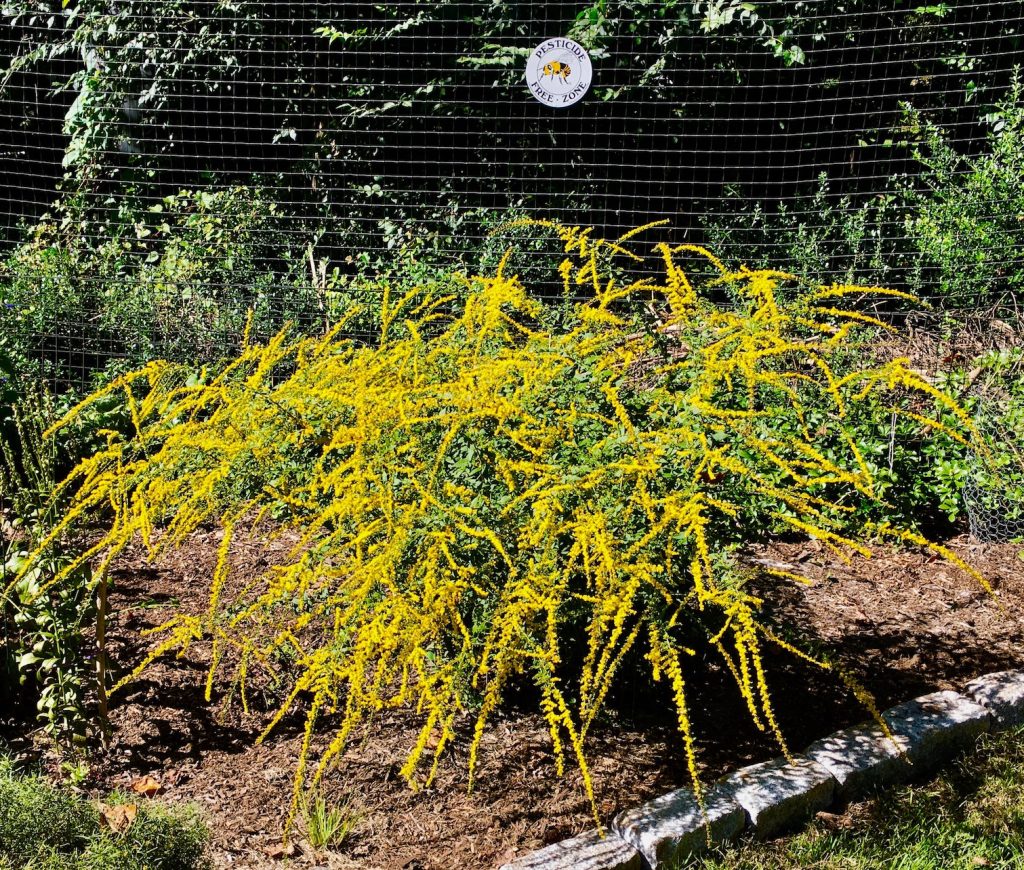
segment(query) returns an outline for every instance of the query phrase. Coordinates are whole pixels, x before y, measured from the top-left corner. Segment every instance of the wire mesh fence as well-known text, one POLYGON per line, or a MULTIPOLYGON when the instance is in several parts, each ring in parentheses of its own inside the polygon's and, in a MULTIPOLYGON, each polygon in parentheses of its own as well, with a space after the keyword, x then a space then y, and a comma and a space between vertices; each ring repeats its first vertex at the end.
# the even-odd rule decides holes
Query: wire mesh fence
MULTIPOLYGON (((188 2, 180 0, 4 0, 0 146, 6 172, 0 216, 6 349, 37 362, 54 379, 73 385, 113 363, 157 356, 202 360, 230 352, 251 309, 258 335, 289 321, 317 330, 355 298, 381 292, 374 278, 393 276, 398 258, 419 278, 440 267, 493 265, 510 236, 489 234, 519 215, 546 217, 612 236, 652 220, 668 219, 671 239, 711 244, 723 257, 777 265, 807 274, 896 286, 953 307, 1005 304, 1019 294, 1024 188, 1019 180, 1024 138, 1014 66, 1022 58, 1020 2, 939 3, 851 0, 847 3, 638 0, 579 2, 188 2), (568 38, 587 55, 544 54, 544 45, 568 38)), ((538 295, 559 296, 556 240, 532 232, 517 266, 538 295)))
POLYGON ((963 492, 972 537, 981 542, 1007 542, 1024 538, 1024 402, 1020 401, 1024 390, 1024 357, 1004 353, 1005 364, 985 372, 972 389, 976 401, 974 423, 989 451, 988 456, 973 452, 966 476, 963 492))

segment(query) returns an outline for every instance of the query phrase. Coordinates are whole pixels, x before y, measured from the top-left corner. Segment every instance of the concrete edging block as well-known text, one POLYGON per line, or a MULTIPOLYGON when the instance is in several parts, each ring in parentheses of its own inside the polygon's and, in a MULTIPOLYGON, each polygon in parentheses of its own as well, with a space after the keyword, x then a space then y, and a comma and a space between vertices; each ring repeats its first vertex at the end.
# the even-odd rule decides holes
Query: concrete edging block
POLYGON ((797 826, 832 804, 837 782, 827 769, 804 756, 795 756, 791 759, 779 758, 740 769, 721 781, 723 787, 730 791, 746 812, 750 826, 758 838, 768 838, 784 830, 797 826))
POLYGON ((503 865, 499 870, 644 870, 644 865, 639 852, 610 831, 603 838, 594 830, 564 841, 553 844, 525 855, 503 865))
POLYGON ((958 693, 947 690, 928 694, 890 708, 882 713, 882 717, 894 735, 906 741, 906 754, 914 767, 913 775, 931 772, 949 757, 967 746, 991 726, 991 717, 986 709, 958 693))
POLYGON ((504 865, 501 870, 654 870, 738 837, 749 824, 758 838, 767 838, 824 810, 837 798, 848 800, 859 796, 872 787, 903 782, 915 774, 930 772, 954 753, 965 748, 989 728, 1024 724, 1024 671, 1006 671, 980 676, 966 685, 967 697, 951 691, 933 692, 885 710, 881 715, 894 736, 889 740, 878 723, 869 722, 836 732, 811 744, 804 754, 790 760, 780 758, 743 768, 722 779, 705 793, 703 808, 690 789, 678 789, 617 815, 606 838, 593 831, 533 852, 504 865))
POLYGON ((971 700, 987 709, 991 715, 993 728, 1003 729, 1024 724, 1024 670, 1008 670, 984 675, 973 680, 966 684, 964 692, 971 700))
POLYGON ((849 802, 876 788, 906 781, 913 774, 913 769, 905 754, 909 746, 908 739, 899 735, 888 736, 876 722, 867 722, 860 725, 838 731, 813 743, 805 749, 803 754, 827 770, 836 781, 836 796, 842 802, 849 802))
POLYGON ((702 807, 693 792, 688 789, 676 790, 616 816, 613 822, 613 829, 622 838, 640 851, 649 867, 656 868, 706 851, 709 844, 715 845, 736 838, 743 830, 746 823, 746 812, 735 800, 730 790, 715 785, 704 794, 702 807))

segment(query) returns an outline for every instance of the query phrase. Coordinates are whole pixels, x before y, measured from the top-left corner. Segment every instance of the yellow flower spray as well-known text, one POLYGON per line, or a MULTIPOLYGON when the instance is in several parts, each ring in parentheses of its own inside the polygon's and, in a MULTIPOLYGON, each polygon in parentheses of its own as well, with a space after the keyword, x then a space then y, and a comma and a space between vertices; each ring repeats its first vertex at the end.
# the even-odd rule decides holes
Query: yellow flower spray
MULTIPOLYGON (((759 600, 745 593, 729 567, 728 544, 742 541, 750 504, 843 555, 869 555, 872 534, 921 541, 889 527, 847 529, 848 497, 874 498, 874 480, 844 422, 851 407, 876 391, 909 389, 941 403, 969 426, 958 407, 900 361, 857 367, 838 354, 854 329, 873 329, 874 320, 842 305, 849 296, 890 291, 837 285, 801 287, 792 275, 729 268, 700 247, 657 245, 661 275, 629 280, 609 271, 608 259, 626 256, 634 271, 648 263, 632 249, 642 228, 612 242, 589 230, 538 222, 559 234, 567 254, 558 271, 569 295, 588 294, 567 327, 546 327, 545 310, 509 271, 507 258, 492 276, 467 278, 464 297, 388 292, 378 346, 361 347, 343 338, 343 323, 323 337, 291 337, 285 331, 265 344, 248 343, 235 361, 194 378, 182 367, 159 361, 116 381, 71 411, 65 426, 105 393, 126 394, 134 430, 128 437, 109 432, 106 446, 80 464, 62 485, 72 506, 39 551, 96 516, 107 531, 78 560, 113 560, 135 540, 154 558, 182 543, 203 524, 217 523, 224 531, 205 614, 180 614, 155 630, 157 645, 121 684, 136 677, 155 657, 205 638, 215 646, 206 692, 230 661, 243 694, 256 669, 287 657, 292 688, 267 731, 297 703, 308 711, 291 813, 372 713, 397 708, 413 711, 423 724, 402 771, 412 784, 431 781, 445 748, 468 732, 471 782, 486 726, 512 682, 533 681, 560 771, 569 755, 594 799, 583 743, 621 669, 647 663, 655 680, 667 680, 695 785, 697 768, 685 675, 697 636, 723 659, 758 726, 781 737, 765 678, 761 644, 770 643, 819 664, 761 623, 759 600), (238 593, 230 580, 230 556, 240 529, 268 518, 300 539, 288 557, 238 593), (709 303, 685 264, 694 256, 718 275, 709 289, 732 294, 728 308, 709 303), (336 735, 311 769, 314 726, 327 713, 338 721, 336 735), (660 305, 657 324, 635 317, 631 304, 660 305), (582 656, 565 657, 565 644, 583 644, 582 656), (805 423, 812 406, 823 423, 805 423)), ((933 429, 944 425, 913 412, 933 429)))

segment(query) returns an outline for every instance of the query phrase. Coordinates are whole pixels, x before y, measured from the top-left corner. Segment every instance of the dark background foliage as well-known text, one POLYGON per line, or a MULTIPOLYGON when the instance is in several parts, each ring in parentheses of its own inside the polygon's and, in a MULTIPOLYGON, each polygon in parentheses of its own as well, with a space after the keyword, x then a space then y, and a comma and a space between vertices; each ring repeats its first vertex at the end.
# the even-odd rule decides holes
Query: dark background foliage
MULTIPOLYGON (((0 145, 10 181, 0 194, 2 327, 13 353, 62 386, 84 385, 95 372, 160 356, 207 361, 232 353, 251 308, 255 335, 266 336, 288 321, 316 330, 355 300, 374 305, 386 280, 420 280, 430 269, 495 262, 487 234, 511 215, 546 216, 612 235, 654 219, 670 218, 673 239, 710 243, 725 257, 778 265, 824 277, 886 283, 960 308, 990 305, 1024 282, 1022 190, 1014 160, 1024 149, 1013 63, 1021 56, 1019 2, 921 3, 910 0, 851 0, 841 3, 650 0, 520 3, 503 0, 379 3, 198 2, 142 0, 5 0, 0 28, 6 67, 0 90, 0 145), (587 47, 595 64, 592 89, 580 103, 558 111, 532 99, 522 77, 531 48, 551 35, 569 35, 587 47), (993 252, 973 270, 973 251, 993 252)), ((515 265, 539 297, 561 296, 550 261, 558 245, 540 238, 515 265)))
POLYGON ((376 3, 186 2, 179 0, 71 0, 68 5, 12 0, 5 5, 4 53, 15 62, 3 92, 2 149, 14 183, 7 188, 7 244, 19 241, 18 224, 35 220, 50 206, 65 171, 64 196, 85 195, 91 221, 117 224, 178 189, 254 182, 274 188, 280 206, 326 232, 320 243, 335 254, 382 246, 381 221, 449 222, 466 210, 522 205, 546 213, 571 214, 610 233, 665 215, 686 228, 716 209, 725 185, 739 185, 761 202, 788 198, 826 171, 839 193, 872 194, 913 163, 909 149, 897 147, 904 101, 924 110, 968 150, 982 142, 986 113, 1007 84, 1020 46, 1019 3, 998 2, 922 5, 916 2, 758 3, 631 0, 593 3, 433 2, 376 3), (585 101, 557 112, 531 99, 521 80, 526 52, 551 35, 571 35, 591 49, 595 81, 585 101))

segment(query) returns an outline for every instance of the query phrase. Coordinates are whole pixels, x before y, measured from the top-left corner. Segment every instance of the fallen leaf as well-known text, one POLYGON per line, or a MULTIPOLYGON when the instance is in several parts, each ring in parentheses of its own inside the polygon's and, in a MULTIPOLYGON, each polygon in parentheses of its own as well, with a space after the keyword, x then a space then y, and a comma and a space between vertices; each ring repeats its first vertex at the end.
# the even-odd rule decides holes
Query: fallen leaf
POLYGON ((819 811, 816 815, 816 819, 832 829, 847 829, 853 826, 853 820, 848 814, 835 814, 824 811, 819 811))
POLYGON ((138 808, 136 804, 125 804, 114 806, 109 806, 101 803, 98 808, 99 812, 100 826, 108 829, 115 833, 124 833, 131 825, 137 817, 138 808))
POLYGON ((157 794, 163 790, 162 784, 151 776, 145 775, 133 781, 129 786, 131 790, 143 796, 151 797, 157 794))
POLYGON ((270 858, 279 859, 286 857, 293 857, 296 853, 296 848, 292 842, 286 844, 278 842, 267 847, 263 850, 270 858))

